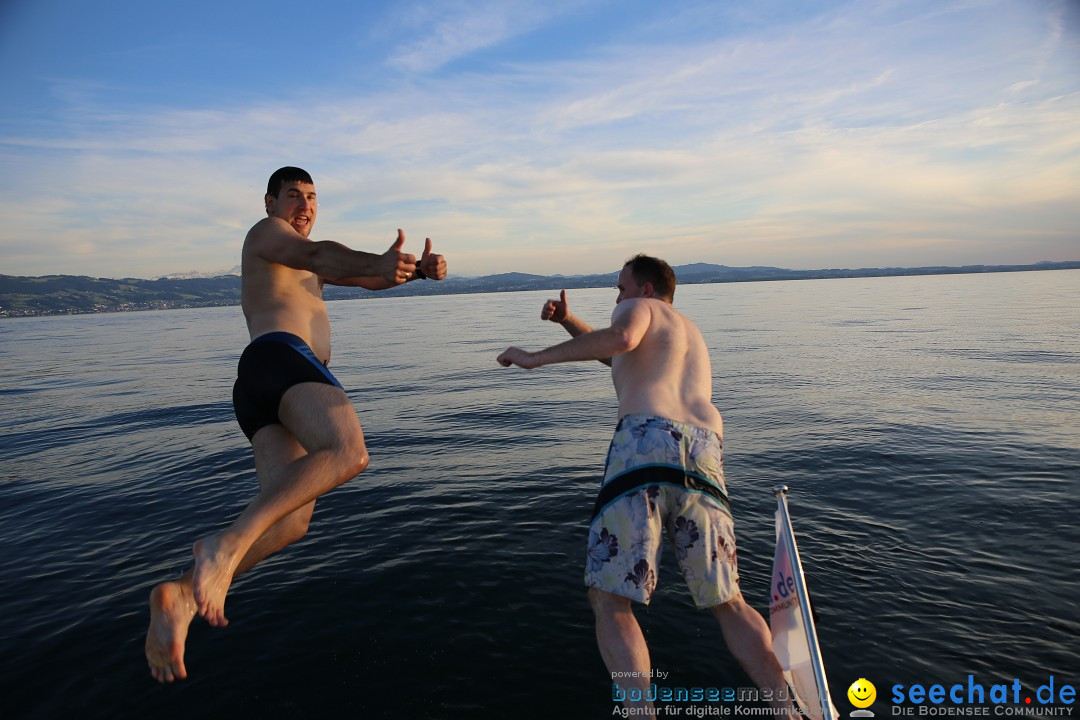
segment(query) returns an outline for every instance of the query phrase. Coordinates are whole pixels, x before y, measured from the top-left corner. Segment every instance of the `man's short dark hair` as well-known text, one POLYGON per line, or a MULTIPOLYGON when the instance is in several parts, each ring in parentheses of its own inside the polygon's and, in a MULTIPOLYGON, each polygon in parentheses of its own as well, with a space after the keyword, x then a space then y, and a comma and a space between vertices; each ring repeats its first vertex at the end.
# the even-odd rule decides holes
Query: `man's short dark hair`
POLYGON ((639 285, 643 285, 647 282, 653 285, 654 295, 670 302, 673 298, 677 281, 673 270, 668 263, 663 260, 642 254, 638 254, 631 258, 623 266, 629 267, 635 282, 639 285))
POLYGON ((297 182, 305 183, 315 185, 309 174, 304 170, 297 167, 287 166, 279 169, 270 176, 267 187, 267 193, 273 197, 277 198, 283 186, 290 183, 297 182))

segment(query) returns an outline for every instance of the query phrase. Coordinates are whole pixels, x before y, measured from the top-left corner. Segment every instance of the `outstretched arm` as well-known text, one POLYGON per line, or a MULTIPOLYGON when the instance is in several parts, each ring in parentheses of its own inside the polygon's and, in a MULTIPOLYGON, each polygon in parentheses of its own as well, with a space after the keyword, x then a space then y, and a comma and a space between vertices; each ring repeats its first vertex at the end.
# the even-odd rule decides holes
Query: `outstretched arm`
POLYGON ((530 352, 514 347, 509 348, 497 357, 498 362, 506 367, 517 365, 527 370, 555 363, 588 360, 609 360, 616 355, 635 349, 643 338, 651 320, 651 312, 646 304, 633 300, 627 300, 617 306, 613 314, 611 327, 585 332, 565 342, 536 352, 530 352))
MULTIPOLYGON (((421 279, 443 280, 447 274, 447 268, 444 256, 432 253, 432 242, 430 238, 426 238, 424 250, 420 259, 416 264, 414 272, 407 274, 404 282, 421 279)), ((351 278, 326 279, 330 284, 362 287, 369 290, 381 290, 393 287, 401 283, 390 283, 383 277, 349 277, 351 278)), ((403 242, 404 235, 399 229, 399 242, 403 242)))
POLYGON ((387 251, 380 255, 351 249, 339 243, 328 241, 312 242, 300 235, 285 221, 271 216, 256 224, 249 233, 247 241, 252 251, 263 260, 314 273, 327 282, 336 283, 362 279, 379 280, 387 287, 403 283, 415 272, 416 256, 401 251, 405 240, 403 232, 398 229, 398 238, 387 251))

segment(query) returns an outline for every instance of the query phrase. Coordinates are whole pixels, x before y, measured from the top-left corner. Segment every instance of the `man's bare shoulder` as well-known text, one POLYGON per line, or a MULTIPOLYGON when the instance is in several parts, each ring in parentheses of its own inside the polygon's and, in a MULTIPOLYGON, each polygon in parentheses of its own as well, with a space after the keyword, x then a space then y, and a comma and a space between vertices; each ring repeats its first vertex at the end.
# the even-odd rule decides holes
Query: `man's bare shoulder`
POLYGON ((639 322, 647 320, 651 323, 656 321, 663 322, 671 322, 678 318, 688 321, 684 316, 675 309, 671 303, 655 298, 629 298, 618 303, 612 313, 612 322, 639 322))
POLYGON ((616 304, 612 312, 612 320, 622 319, 637 315, 648 314, 652 311, 650 303, 662 302, 649 298, 627 298, 616 304))
POLYGON ((245 238, 245 245, 255 245, 288 239, 293 235, 296 241, 303 241, 302 237, 298 234, 282 219, 273 217, 267 217, 260 220, 251 227, 245 238))
POLYGON ((249 263, 259 261, 271 265, 283 265, 292 269, 310 271, 305 265, 306 251, 311 242, 299 234, 285 221, 274 217, 268 217, 259 221, 249 230, 244 242, 242 255, 249 263))

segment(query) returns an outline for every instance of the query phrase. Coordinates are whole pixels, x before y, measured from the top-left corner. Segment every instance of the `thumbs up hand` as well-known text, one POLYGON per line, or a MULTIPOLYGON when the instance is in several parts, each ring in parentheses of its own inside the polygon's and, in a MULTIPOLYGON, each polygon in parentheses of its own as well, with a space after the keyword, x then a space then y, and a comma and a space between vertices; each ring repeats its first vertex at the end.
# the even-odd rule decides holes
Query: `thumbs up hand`
POLYGON ((391 285, 398 285, 405 282, 411 278, 416 268, 416 259, 414 255, 402 252, 405 239, 403 231, 398 228, 398 237, 386 252, 382 254, 379 263, 379 275, 391 285))
POLYGON ((568 305, 565 290, 561 290, 560 296, 559 300, 550 299, 544 304, 541 314, 541 319, 559 323, 563 322, 568 317, 568 305))
POLYGON ((434 280, 441 280, 445 278, 447 274, 446 262, 444 256, 432 253, 432 241, 428 237, 425 242, 425 247, 418 265, 419 271, 422 277, 434 280))

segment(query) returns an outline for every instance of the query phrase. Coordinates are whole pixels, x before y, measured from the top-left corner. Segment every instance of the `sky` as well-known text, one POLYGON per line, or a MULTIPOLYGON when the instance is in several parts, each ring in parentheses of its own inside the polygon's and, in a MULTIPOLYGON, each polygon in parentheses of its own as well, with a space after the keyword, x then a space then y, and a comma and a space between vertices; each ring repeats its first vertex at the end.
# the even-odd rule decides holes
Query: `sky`
POLYGON ((0 200, 0 274, 149 278, 182 271, 218 272, 237 266, 245 232, 262 217, 266 178, 281 165, 298 165, 313 174, 320 202, 313 238, 381 254, 402 227, 414 254, 429 236, 453 273, 468 276, 507 272, 572 275, 615 271, 632 253, 649 252, 677 265, 694 262, 801 269, 1028 263, 1080 259, 1080 0, 706 0, 445 0, 155 3, 144 0, 1 0, 0 13, 0 164, 7 179, 0 200))

